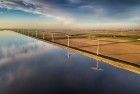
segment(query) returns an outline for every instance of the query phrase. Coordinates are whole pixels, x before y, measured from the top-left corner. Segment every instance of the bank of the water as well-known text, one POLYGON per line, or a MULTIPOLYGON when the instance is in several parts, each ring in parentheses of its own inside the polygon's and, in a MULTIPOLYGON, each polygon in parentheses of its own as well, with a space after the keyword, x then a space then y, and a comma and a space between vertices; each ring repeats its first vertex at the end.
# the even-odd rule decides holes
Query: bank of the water
POLYGON ((70 52, 70 49, 66 50, 63 48, 59 46, 55 46, 54 44, 40 41, 40 40, 29 37, 13 32, 6 32, 10 34, 7 34, 2 39, 0 36, 0 56, 4 56, 2 57, 8 60, 6 61, 0 62, 0 94, 43 94, 98 94, 134 94, 132 93, 139 94, 140 92, 139 90, 140 86, 140 75, 134 73, 129 71, 114 67, 110 65, 94 59, 89 58, 80 54, 78 54, 70 52), (11 37, 11 34, 16 35, 13 37, 11 37))
MULTIPOLYGON (((135 73, 140 74, 140 66, 136 64, 121 60, 111 57, 99 54, 100 55, 95 55, 97 54, 89 51, 88 51, 76 48, 77 47, 73 47, 69 46, 56 42, 42 39, 43 38, 40 38, 29 36, 30 37, 40 40, 46 42, 56 45, 70 51, 83 55, 97 60, 105 63, 109 64, 118 68, 124 69, 135 73)), ((19 33, 21 34, 23 33, 19 33)), ((23 34, 24 35, 26 34, 23 34)), ((29 35, 26 35, 27 36, 29 35)))

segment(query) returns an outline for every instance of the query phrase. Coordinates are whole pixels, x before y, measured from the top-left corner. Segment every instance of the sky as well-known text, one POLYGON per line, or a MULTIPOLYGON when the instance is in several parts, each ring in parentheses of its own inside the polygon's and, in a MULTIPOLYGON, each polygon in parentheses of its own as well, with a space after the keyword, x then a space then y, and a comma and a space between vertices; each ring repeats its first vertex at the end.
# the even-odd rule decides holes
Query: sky
POLYGON ((0 0, 0 27, 44 27, 48 26, 49 27, 53 26, 57 27, 78 26, 92 27, 97 26, 121 26, 126 25, 124 26, 140 25, 140 0, 0 0))

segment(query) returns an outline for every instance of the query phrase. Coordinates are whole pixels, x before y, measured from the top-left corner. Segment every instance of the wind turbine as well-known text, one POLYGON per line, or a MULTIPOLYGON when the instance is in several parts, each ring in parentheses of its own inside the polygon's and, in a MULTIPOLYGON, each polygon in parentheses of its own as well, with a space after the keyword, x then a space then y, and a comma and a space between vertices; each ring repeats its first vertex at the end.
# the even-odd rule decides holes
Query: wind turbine
POLYGON ((91 69, 98 71, 103 71, 103 69, 99 67, 99 63, 98 60, 94 60, 96 61, 96 66, 95 67, 91 67, 91 69))

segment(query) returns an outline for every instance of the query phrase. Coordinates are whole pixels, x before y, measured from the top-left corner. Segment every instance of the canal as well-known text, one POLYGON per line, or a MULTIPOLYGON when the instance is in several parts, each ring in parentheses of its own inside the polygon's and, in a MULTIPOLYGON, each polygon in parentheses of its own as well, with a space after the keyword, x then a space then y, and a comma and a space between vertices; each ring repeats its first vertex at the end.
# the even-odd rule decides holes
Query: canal
POLYGON ((110 65, 95 60, 90 58, 86 57, 67 51, 62 48, 55 46, 51 44, 40 41, 11 31, 0 31, 0 94, 140 94, 140 75, 130 72, 125 70, 119 69, 110 65))

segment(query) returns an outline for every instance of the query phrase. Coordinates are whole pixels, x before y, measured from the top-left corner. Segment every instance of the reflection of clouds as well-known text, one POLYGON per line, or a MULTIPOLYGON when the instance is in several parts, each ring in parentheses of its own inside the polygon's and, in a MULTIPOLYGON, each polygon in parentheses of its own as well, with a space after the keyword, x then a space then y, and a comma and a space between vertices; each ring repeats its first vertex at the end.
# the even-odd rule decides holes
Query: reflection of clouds
POLYGON ((0 77, 0 83, 4 83, 4 84, 13 82, 15 78, 15 74, 14 76, 12 72, 9 72, 4 75, 0 77))
MULTIPOLYGON (((27 64, 26 66, 22 64, 20 65, 19 66, 14 68, 14 69, 9 68, 5 69, 4 73, 0 75, 0 84, 3 85, 1 84, 8 85, 9 85, 16 82, 18 79, 22 80, 23 79, 24 81, 24 78, 30 77, 31 74, 33 74, 32 69, 33 71, 32 67, 31 69, 27 67, 27 64)), ((9 67, 8 65, 7 67, 9 67)))
MULTIPOLYGON (((14 37, 10 38, 10 36, 6 36, 5 34, 5 40, 4 38, 0 38, 0 43, 1 41, 0 48, 0 64, 7 62, 9 62, 13 59, 18 58, 24 58, 31 57, 31 56, 43 53, 54 50, 55 49, 57 49, 57 47, 53 46, 50 44, 39 41, 25 36, 18 35, 13 38, 14 37)), ((9 33, 7 32, 9 31, 5 32, 5 33, 9 33)), ((1 34, 0 32, 1 36, 3 33, 1 34)))
MULTIPOLYGON (((135 87, 139 87, 139 78, 134 75, 124 71, 118 69, 111 66, 105 66, 107 65, 101 66, 106 70, 99 73, 90 69, 92 65, 90 61, 89 63, 89 58, 75 54, 68 59, 68 63, 65 63, 65 62, 67 51, 61 49, 50 44, 45 43, 37 40, 30 39, 31 41, 28 40, 24 42, 21 42, 25 40, 24 39, 17 42, 10 41, 10 45, 4 47, 0 45, 0 50, 2 53, 3 57, 0 61, 0 94, 36 94, 36 92, 40 92, 37 94, 42 94, 42 90, 44 94, 67 94, 67 92, 72 91, 68 94, 75 94, 73 93, 82 94, 91 94, 98 93, 94 90, 100 91, 102 90, 106 90, 109 88, 114 94, 113 90, 123 85, 127 86, 126 90, 128 91, 130 90, 129 88, 131 84, 131 89, 136 90, 135 87), (130 78, 132 77, 135 79, 129 80, 125 78, 130 78), (107 84, 111 82, 112 84, 107 84)), ((120 88, 120 91, 124 94, 123 89, 124 88, 120 88)), ((109 94, 103 91, 101 94, 109 94)))
POLYGON ((0 55, 1 59, 3 59, 11 57, 15 57, 21 54, 24 54, 33 52, 33 51, 38 49, 39 47, 36 45, 32 43, 27 43, 29 44, 25 44, 18 47, 16 45, 12 45, 9 47, 1 47, 0 50, 0 55))
POLYGON ((8 47, 4 48, 6 47, 1 47, 0 50, 0 63, 8 62, 9 61, 15 58, 20 58, 18 59, 23 58, 28 58, 35 55, 40 54, 46 53, 46 52, 54 50, 54 47, 47 45, 49 46, 42 45, 42 43, 40 44, 39 42, 38 44, 34 43, 29 43, 27 44, 21 45, 20 47, 16 47, 16 45, 14 46, 8 47))
POLYGON ((36 43, 29 43, 21 45, 18 47, 16 45, 12 45, 9 47, 1 47, 0 50, 1 56, 4 56, 1 58, 3 58, 15 55, 22 53, 26 53, 34 50, 40 47, 34 44, 36 43))

